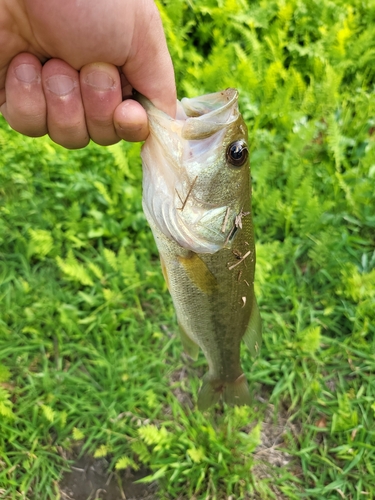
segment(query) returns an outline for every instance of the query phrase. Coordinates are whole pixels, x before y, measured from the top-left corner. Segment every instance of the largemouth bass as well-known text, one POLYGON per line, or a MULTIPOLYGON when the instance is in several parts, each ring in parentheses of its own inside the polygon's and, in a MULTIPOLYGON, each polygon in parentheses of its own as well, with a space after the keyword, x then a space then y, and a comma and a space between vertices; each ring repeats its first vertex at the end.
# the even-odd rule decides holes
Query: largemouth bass
POLYGON ((218 401, 220 397, 229 405, 250 404, 249 388, 240 363, 240 345, 242 338, 254 356, 261 346, 261 321, 254 293, 255 251, 251 205, 251 184, 247 140, 247 128, 238 109, 238 92, 233 88, 224 91, 178 102, 176 119, 171 118, 142 96, 136 96, 147 111, 151 132, 142 149, 143 173, 143 208, 153 233, 160 255, 162 270, 174 304, 184 349, 193 359, 197 358, 200 346, 208 362, 209 372, 205 375, 198 399, 198 409, 205 410, 218 401))

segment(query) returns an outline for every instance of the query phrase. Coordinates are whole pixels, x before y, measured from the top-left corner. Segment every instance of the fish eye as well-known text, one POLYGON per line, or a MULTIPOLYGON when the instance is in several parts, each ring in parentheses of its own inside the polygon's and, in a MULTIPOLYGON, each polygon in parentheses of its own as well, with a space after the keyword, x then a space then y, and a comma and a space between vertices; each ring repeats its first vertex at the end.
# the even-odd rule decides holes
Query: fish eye
POLYGON ((226 154, 227 160, 232 166, 240 167, 244 165, 248 157, 248 150, 247 146, 245 142, 241 140, 232 143, 228 146, 226 154))

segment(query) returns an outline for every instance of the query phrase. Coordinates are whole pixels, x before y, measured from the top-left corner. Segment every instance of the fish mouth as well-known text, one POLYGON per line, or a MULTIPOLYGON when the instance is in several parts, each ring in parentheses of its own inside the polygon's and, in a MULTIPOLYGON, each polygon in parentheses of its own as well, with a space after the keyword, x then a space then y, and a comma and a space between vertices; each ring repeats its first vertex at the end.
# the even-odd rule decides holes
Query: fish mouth
POLYGON ((145 109, 148 115, 151 128, 153 125, 154 117, 159 122, 158 133, 163 128, 165 132, 172 133, 177 133, 182 139, 189 140, 201 140, 209 137, 236 121, 239 115, 238 104, 238 91, 232 87, 225 90, 193 98, 184 98, 180 101, 177 101, 177 108, 176 117, 172 118, 162 111, 158 109, 145 97, 135 91, 133 96, 145 109))
POLYGON ((184 119, 184 124, 181 131, 182 138, 188 140, 197 140, 207 138, 226 127, 238 119, 239 112, 237 103, 238 101, 238 90, 229 88, 223 91, 210 94, 201 97, 191 98, 183 98, 178 108, 177 113, 176 120, 184 119))
POLYGON ((220 114, 237 102, 238 98, 238 90, 231 88, 227 88, 226 90, 198 97, 190 98, 183 98, 181 101, 182 106, 187 117, 200 117, 209 113, 211 118, 218 117, 220 122, 220 114))

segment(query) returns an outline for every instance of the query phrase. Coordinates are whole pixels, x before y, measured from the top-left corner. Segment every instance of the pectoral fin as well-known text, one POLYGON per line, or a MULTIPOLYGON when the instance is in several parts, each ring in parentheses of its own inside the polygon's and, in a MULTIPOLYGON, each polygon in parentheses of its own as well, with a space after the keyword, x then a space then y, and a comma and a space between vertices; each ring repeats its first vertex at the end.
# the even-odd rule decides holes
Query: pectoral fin
POLYGON ((199 347, 189 336, 181 325, 180 323, 179 325, 180 331, 180 335, 184 350, 186 354, 190 356, 194 361, 198 358, 199 351, 199 347))
POLYGON ((262 340, 262 324, 260 315, 256 299, 254 295, 251 313, 249 323, 243 339, 246 345, 250 351, 253 356, 256 356, 259 352, 261 346, 262 340))
POLYGON ((191 254, 187 257, 183 257, 179 256, 178 259, 185 271, 188 277, 193 284, 199 289, 203 292, 207 294, 212 294, 217 286, 217 281, 214 275, 208 268, 204 261, 195 253, 191 252, 191 254))

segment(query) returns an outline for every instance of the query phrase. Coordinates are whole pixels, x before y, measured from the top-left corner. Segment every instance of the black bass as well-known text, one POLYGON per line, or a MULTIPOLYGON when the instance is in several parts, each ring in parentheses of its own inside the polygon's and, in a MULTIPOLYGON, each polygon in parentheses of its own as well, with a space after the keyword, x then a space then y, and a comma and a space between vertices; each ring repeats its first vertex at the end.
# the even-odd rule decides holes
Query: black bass
POLYGON ((163 273, 174 303, 184 349, 193 359, 197 358, 200 346, 208 362, 209 372, 205 375, 198 399, 198 409, 205 410, 218 401, 221 395, 228 405, 250 404, 249 388, 240 364, 240 345, 242 338, 254 356, 261 346, 261 321, 254 292, 255 249, 251 208, 251 184, 247 140, 247 128, 238 109, 238 92, 232 89, 179 102, 175 120, 156 108, 143 96, 136 97, 144 107, 149 117, 150 134, 142 149, 143 173, 143 208, 158 246, 163 273))

